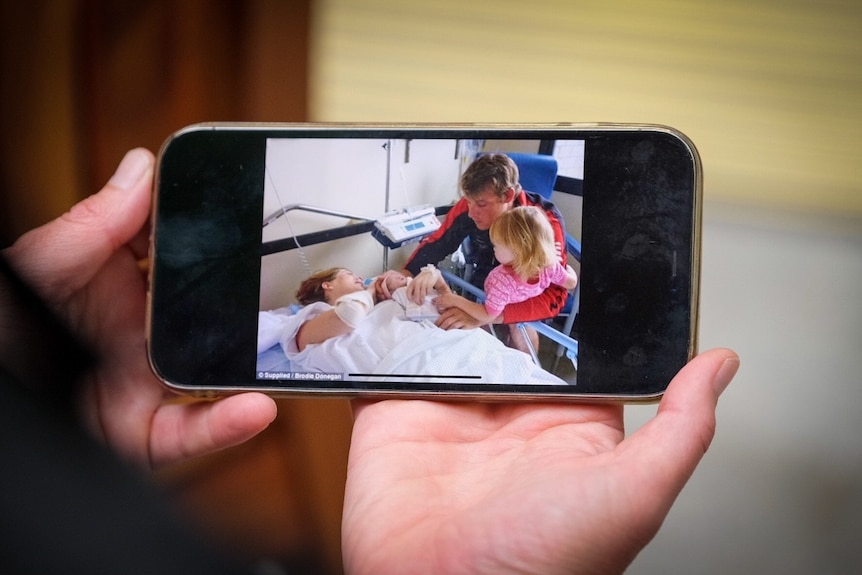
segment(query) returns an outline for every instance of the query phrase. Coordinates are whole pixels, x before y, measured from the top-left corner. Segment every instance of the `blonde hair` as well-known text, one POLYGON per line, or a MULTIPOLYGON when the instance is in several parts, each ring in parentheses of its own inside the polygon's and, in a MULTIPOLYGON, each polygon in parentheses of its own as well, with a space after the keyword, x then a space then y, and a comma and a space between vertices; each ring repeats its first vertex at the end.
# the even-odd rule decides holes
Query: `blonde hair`
POLYGON ((517 275, 526 281, 535 277, 544 269, 556 263, 558 259, 553 229, 547 216, 541 209, 535 206, 521 206, 512 208, 499 216, 490 227, 490 239, 496 245, 502 245, 511 250, 514 256, 511 266, 517 275))

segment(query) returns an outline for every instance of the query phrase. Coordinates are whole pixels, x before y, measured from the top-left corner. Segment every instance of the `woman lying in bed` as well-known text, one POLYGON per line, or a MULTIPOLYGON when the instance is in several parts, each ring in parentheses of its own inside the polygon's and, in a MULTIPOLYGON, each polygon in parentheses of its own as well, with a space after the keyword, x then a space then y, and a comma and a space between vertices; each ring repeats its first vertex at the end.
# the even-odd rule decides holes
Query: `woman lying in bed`
MULTIPOLYGON (((451 374, 451 382, 465 381, 463 376, 470 376, 470 383, 523 383, 566 384, 563 381, 535 366, 528 355, 505 346, 491 334, 480 329, 446 331, 437 327, 430 321, 409 321, 403 306, 389 297, 393 289, 406 280, 388 273, 366 288, 361 278, 344 267, 319 272, 304 280, 296 294, 302 308, 295 315, 277 317, 277 340, 294 369, 328 373, 344 373, 354 378, 383 379, 384 375, 413 376, 434 376, 434 381, 445 382, 451 374)), ((449 291, 441 276, 435 285, 441 293, 449 291)), ((273 333, 273 322, 271 317, 266 323, 268 332, 273 333)), ((431 269, 424 272, 440 275, 438 271, 431 269)))
MULTIPOLYGON (((391 299, 396 290, 406 285, 408 278, 396 272, 384 274, 369 286, 365 286, 362 278, 345 268, 332 268, 314 274, 302 282, 296 294, 297 300, 302 306, 322 302, 328 304, 331 308, 308 320, 300 326, 296 335, 296 347, 301 352, 308 344, 318 344, 328 339, 352 332, 372 309, 377 302, 391 299)), ((450 291, 439 272, 432 268, 419 274, 436 274, 437 278, 435 288, 439 294, 450 291)))

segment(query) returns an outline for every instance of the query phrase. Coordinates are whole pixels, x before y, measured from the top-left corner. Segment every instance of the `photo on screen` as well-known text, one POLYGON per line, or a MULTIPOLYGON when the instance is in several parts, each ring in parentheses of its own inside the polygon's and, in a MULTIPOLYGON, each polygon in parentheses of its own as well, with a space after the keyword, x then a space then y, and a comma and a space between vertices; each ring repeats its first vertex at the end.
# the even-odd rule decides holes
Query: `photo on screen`
POLYGON ((434 242, 440 253, 428 273, 438 270, 452 291, 483 306, 486 275, 500 262, 481 258, 494 251, 486 232, 464 242, 464 231, 495 207, 463 200, 460 179, 477 158, 501 153, 516 166, 522 190, 516 191, 514 205, 535 205, 564 232, 553 247, 579 277, 584 151, 584 140, 399 139, 362 137, 322 138, 270 138, 266 144, 256 378, 301 386, 388 384, 395 386, 479 386, 490 384, 577 386, 577 286, 567 290, 544 316, 527 318, 518 325, 496 324, 468 329, 441 329, 433 292, 422 302, 413 302, 404 296, 410 275, 388 274, 390 298, 371 296, 375 279, 389 270, 405 271, 419 246, 434 242), (343 329, 332 331, 333 313, 343 329), (332 302, 331 293, 348 295, 332 302))

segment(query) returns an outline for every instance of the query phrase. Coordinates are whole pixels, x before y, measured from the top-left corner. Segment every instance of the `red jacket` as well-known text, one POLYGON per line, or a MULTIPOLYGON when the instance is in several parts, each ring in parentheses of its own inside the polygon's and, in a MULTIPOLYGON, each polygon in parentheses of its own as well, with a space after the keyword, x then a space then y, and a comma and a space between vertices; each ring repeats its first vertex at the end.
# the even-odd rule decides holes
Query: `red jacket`
MULTIPOLYGON (((493 247, 487 230, 479 230, 468 214, 468 204, 465 198, 461 198, 448 213, 441 227, 436 231, 422 240, 404 267, 412 274, 417 275, 422 267, 428 264, 437 264, 447 256, 455 252, 464 240, 469 237, 477 263, 471 282, 479 288, 484 289, 484 281, 491 269, 498 265, 493 253, 493 247)), ((550 318, 558 314, 566 302, 567 292, 562 286, 551 285, 540 295, 522 302, 505 306, 503 313, 503 323, 512 323, 550 318)), ((560 212, 554 205, 537 194, 523 191, 516 196, 513 206, 533 205, 542 208, 546 213, 554 231, 555 243, 562 265, 566 264, 565 238, 564 225, 560 212)))

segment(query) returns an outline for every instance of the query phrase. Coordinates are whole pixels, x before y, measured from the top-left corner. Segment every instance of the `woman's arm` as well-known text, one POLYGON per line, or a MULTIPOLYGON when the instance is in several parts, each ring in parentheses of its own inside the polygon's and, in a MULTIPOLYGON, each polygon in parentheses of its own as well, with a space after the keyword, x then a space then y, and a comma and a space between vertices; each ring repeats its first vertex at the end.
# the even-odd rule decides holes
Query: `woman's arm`
POLYGON ((449 285, 443 277, 441 273, 436 273, 436 281, 434 285, 434 289, 439 295, 443 295, 453 293, 449 285))
POLYGON ((415 304, 420 305, 424 302, 426 297, 435 291, 439 294, 445 294, 451 291, 438 269, 432 263, 423 267, 421 272, 413 278, 407 285, 407 298, 415 304))
POLYGON ((375 303, 375 290, 373 286, 367 289, 341 296, 335 302, 334 307, 307 321, 297 331, 296 344, 299 351, 303 351, 307 345, 321 343, 330 338, 350 333, 372 309, 375 303))
POLYGON ((303 351, 307 345, 321 343, 330 338, 349 333, 354 329, 346 323, 336 314, 333 308, 305 322, 299 329, 296 336, 296 343, 299 351, 303 351))

